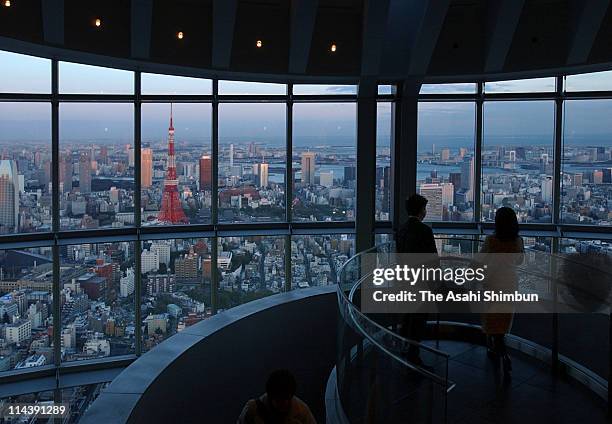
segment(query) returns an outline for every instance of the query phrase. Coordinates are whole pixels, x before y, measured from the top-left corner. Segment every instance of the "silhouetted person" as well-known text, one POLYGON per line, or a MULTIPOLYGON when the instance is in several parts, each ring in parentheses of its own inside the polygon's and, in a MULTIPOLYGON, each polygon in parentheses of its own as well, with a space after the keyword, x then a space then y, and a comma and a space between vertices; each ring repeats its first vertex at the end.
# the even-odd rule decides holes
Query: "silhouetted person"
POLYGON ((238 424, 317 424, 308 406, 295 395, 296 389, 296 381, 293 375, 287 370, 276 370, 270 374, 266 384, 266 392, 258 398, 249 400, 244 407, 238 419, 238 424))
MULTIPOLYGON (((396 235, 396 249, 398 253, 438 254, 432 230, 431 228, 422 222, 426 215, 427 199, 421 195, 415 194, 407 199, 405 204, 406 210, 409 216, 407 221, 401 226, 396 235)), ((400 335, 408 339, 418 342, 422 341, 425 331, 427 319, 427 314, 415 313, 402 315, 402 326, 400 330, 400 335)), ((407 359, 412 362, 418 365, 423 365, 417 346, 410 345, 408 352, 407 359)))
MULTIPOLYGON (((489 288, 506 292, 514 292, 517 288, 517 276, 515 270, 515 266, 521 263, 523 258, 524 247, 522 238, 518 235, 519 231, 518 221, 514 210, 508 207, 503 207, 497 210, 495 218, 495 231, 493 235, 487 236, 481 249, 481 253, 507 253, 512 255, 498 257, 494 260, 497 266, 486 281, 493 286, 489 288)), ((510 330, 513 319, 513 312, 505 312, 501 313, 485 313, 482 318, 483 330, 487 336, 488 354, 492 359, 502 359, 504 375, 509 378, 512 367, 505 343, 505 336, 510 330)))

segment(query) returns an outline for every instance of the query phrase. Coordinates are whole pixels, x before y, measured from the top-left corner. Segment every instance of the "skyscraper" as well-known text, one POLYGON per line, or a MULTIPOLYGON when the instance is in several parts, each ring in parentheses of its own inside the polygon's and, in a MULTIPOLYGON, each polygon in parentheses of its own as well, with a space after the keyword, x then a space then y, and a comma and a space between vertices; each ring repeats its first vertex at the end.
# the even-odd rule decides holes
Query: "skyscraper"
POLYGON ((152 186, 153 166, 153 152, 151 148, 143 148, 141 151, 141 184, 143 188, 149 188, 152 186))
POLYGON ((19 229, 18 227, 19 205, 19 192, 17 166, 15 160, 0 160, 0 232, 5 233, 17 233, 19 229))
POLYGON ((63 192, 70 192, 72 189, 72 179, 73 169, 72 160, 72 156, 71 152, 67 152, 60 156, 59 171, 59 180, 60 184, 63 188, 63 192))
POLYGON ((553 195, 553 184, 552 177, 547 177, 542 180, 541 187, 541 194, 543 203, 549 204, 552 203, 553 195))
POLYGON ((260 164, 259 177, 260 184, 259 184, 261 188, 267 188, 268 186, 268 166, 269 166, 264 160, 262 156, 262 163, 260 164))
POLYGON ((199 161, 199 172, 200 190, 203 191, 208 190, 208 191, 212 190, 212 160, 210 155, 203 155, 199 161))
POLYGON ((301 176, 302 185, 315 185, 315 152, 303 152, 301 156, 301 170, 302 178, 301 176))
POLYGON ((88 152, 82 152, 79 159, 79 191, 82 193, 91 193, 91 160, 88 152))
POLYGON ((466 199, 473 199, 474 177, 474 158, 471 156, 465 158, 461 165, 461 188, 466 190, 466 199))
POLYGON ((453 204, 454 188, 451 183, 442 183, 440 184, 421 184, 420 189, 419 187, 420 194, 428 200, 427 213, 428 219, 435 221, 440 221, 444 219, 444 210, 453 204))
POLYGON ((233 143, 231 143, 229 149, 229 157, 230 169, 234 164, 234 147, 233 143))

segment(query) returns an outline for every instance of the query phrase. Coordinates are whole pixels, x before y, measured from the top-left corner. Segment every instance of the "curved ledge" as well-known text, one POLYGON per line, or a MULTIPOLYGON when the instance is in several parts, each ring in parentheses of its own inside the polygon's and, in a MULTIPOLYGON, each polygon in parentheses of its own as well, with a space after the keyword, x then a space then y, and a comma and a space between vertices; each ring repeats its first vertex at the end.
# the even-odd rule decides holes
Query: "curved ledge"
MULTIPOLYGON (((201 355, 205 350, 214 348, 204 345, 214 336, 229 336, 230 343, 232 332, 229 327, 250 323, 257 316, 263 319, 266 312, 281 312, 281 308, 306 306, 316 300, 326 300, 335 307, 335 286, 325 286, 293 291, 271 296, 238 306, 192 326, 171 337, 135 361, 113 380, 109 387, 101 393, 82 419, 81 423, 121 423, 131 421, 139 421, 144 418, 141 414, 145 409, 149 409, 149 414, 156 414, 151 410, 151 404, 142 398, 148 395, 160 380, 178 382, 187 391, 191 390, 187 380, 196 378, 197 372, 203 372, 208 364, 192 363, 193 358, 206 359, 201 355), (179 370, 176 366, 184 361, 191 372, 185 375, 185 370, 179 370)), ((243 337, 236 335, 239 339, 231 345, 231 350, 240 350, 239 343, 249 344, 250 340, 243 339, 260 336, 263 345, 269 349, 276 347, 269 344, 275 339, 282 338, 284 333, 279 329, 266 327, 262 328, 246 328, 247 334, 243 337), (263 334, 253 334, 259 332, 263 334)), ((286 316, 287 311, 283 309, 281 317, 270 317, 281 325, 292 325, 291 319, 315 318, 302 316, 302 311, 286 316)), ((261 391, 262 385, 257 385, 259 391, 251 392, 246 386, 242 391, 249 393, 245 399, 237 399, 239 404, 261 391)), ((168 398, 165 405, 159 407, 166 409, 175 407, 172 399, 168 398)), ((335 329, 335 321, 324 320, 324 324, 335 329)), ((173 391, 171 387, 165 387, 166 396, 173 391)), ((239 384, 228 376, 228 384, 239 384)), ((289 344, 290 340, 285 339, 275 342, 289 344)), ((221 362, 227 357, 215 358, 221 362)), ((177 398, 183 398, 182 394, 176 394, 177 398)), ((236 417, 240 411, 232 411, 236 417)), ((300 339, 305 335, 299 333, 300 339)), ((262 373, 268 370, 257 370, 262 373)), ((226 362, 227 367, 233 366, 226 362)), ((210 367, 216 366, 211 362, 210 367)), ((255 350, 259 346, 252 346, 255 350)))

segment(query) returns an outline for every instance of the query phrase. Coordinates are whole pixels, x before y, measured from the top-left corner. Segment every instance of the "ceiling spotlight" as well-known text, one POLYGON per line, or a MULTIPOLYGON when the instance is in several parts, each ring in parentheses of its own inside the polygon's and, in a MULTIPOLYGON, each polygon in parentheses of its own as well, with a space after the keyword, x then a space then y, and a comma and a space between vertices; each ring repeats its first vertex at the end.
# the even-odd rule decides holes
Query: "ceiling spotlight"
POLYGON ((263 44, 262 41, 263 40, 257 40, 256 42, 256 46, 257 48, 261 48, 263 44))
POLYGON ((332 43, 330 47, 330 51, 333 53, 336 52, 337 49, 337 45, 334 43, 332 43))
POLYGON ((96 18, 94 22, 94 23, 96 27, 100 27, 101 25, 101 20, 100 18, 96 18))
POLYGON ((177 34, 177 38, 181 40, 184 38, 184 35, 182 31, 179 31, 177 34))
POLYGON ((11 4, 10 0, 5 0, 4 2, 4 6, 6 7, 10 7, 11 5, 11 4))

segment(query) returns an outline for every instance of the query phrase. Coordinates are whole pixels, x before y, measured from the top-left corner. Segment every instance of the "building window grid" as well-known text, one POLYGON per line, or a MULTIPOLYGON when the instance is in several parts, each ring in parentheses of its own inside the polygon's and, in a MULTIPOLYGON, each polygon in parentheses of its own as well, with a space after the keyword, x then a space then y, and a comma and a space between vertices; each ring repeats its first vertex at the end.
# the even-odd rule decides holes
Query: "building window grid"
MULTIPOLYGON (((316 235, 323 231, 327 234, 355 234, 354 221, 327 223, 293 223, 291 214, 292 179, 291 175, 293 107, 297 103, 357 103, 357 94, 340 94, 293 95, 292 84, 287 84, 287 93, 283 95, 219 95, 218 79, 212 79, 212 93, 208 95, 146 95, 141 92, 141 71, 134 71, 134 94, 62 94, 59 90, 59 60, 53 59, 51 63, 51 92, 47 94, 0 93, 0 102, 43 102, 51 104, 52 202, 52 231, 47 233, 9 235, 0 237, 0 249, 24 248, 44 245, 52 247, 53 265, 53 299, 60 299, 60 246, 74 243, 101 243, 109 241, 134 241, 135 253, 135 293, 140 293, 142 289, 140 255, 142 241, 154 239, 179 238, 190 238, 195 232, 200 237, 209 237, 212 241, 212 268, 216 269, 217 239, 230 234, 240 234, 248 236, 254 233, 284 236, 285 250, 286 281, 284 291, 291 290, 291 236, 316 235), (213 163, 213 193, 210 224, 142 228, 140 216, 141 158, 137 153, 134 160, 134 227, 118 229, 62 230, 59 225, 59 124, 59 110, 61 103, 110 103, 133 104, 134 125, 133 148, 139 153, 142 141, 142 105, 149 103, 207 103, 211 105, 212 121, 211 136, 213 163), (287 166, 285 171, 286 185, 286 221, 278 223, 236 224, 218 224, 218 142, 218 105, 224 103, 259 103, 285 103, 287 107, 287 129, 286 146, 287 166)), ((54 364, 32 372, 48 373, 54 369, 58 370, 70 363, 61 361, 61 331, 54 331, 54 364)), ((141 326, 137 324, 135 328, 135 357, 143 354, 141 326)), ((211 309, 216 313, 216 291, 220 285, 216 273, 212 272, 211 309)), ((61 329, 60 301, 53 301, 53 328, 61 329)), ((135 323, 141 323, 140 310, 141 296, 134 295, 135 323)), ((378 95, 378 102, 394 102, 395 95, 378 95)), ((125 357, 113 357, 107 363, 125 363, 125 357)), ((90 364, 99 360, 84 361, 76 367, 87 369, 90 364)), ((17 372, 9 372, 11 376, 17 372)))

